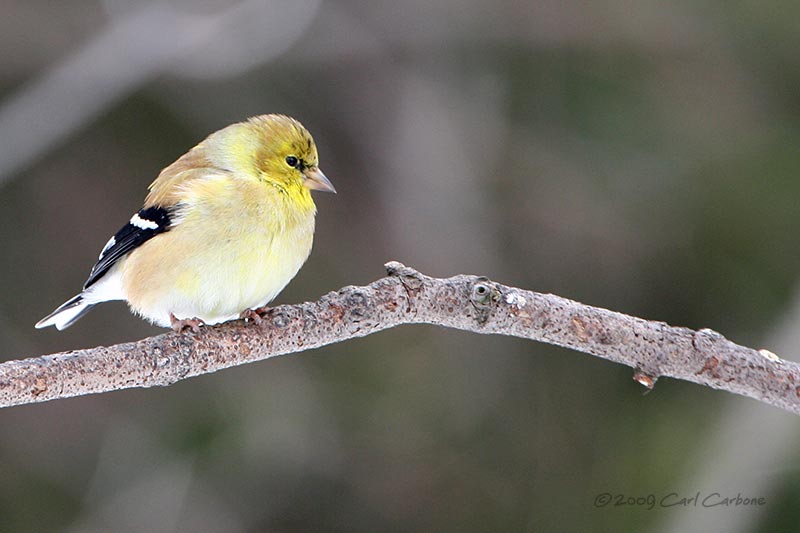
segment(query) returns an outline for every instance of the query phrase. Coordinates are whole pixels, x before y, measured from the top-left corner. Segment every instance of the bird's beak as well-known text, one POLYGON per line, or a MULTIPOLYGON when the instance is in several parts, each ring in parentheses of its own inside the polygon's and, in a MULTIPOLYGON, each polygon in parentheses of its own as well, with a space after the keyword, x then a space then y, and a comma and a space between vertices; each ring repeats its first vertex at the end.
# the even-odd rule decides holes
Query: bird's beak
POLYGON ((318 167, 310 167, 304 171, 304 184, 308 189, 322 191, 324 192, 337 193, 333 185, 330 181, 318 167))

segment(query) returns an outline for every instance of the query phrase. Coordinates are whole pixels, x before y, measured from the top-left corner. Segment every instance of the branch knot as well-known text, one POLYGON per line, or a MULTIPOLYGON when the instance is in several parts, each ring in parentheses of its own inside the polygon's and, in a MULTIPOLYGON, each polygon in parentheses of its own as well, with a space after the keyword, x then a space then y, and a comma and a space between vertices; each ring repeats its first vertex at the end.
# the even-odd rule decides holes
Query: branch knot
POLYGON ((487 277, 477 277, 475 283, 472 284, 470 295, 470 301, 477 311, 476 319, 479 324, 486 324, 496 303, 500 297, 500 292, 492 282, 487 277))
POLYGON ((394 261, 390 261, 384 265, 389 276, 398 279, 402 285, 406 293, 407 301, 406 312, 412 312, 412 309, 415 309, 414 299, 422 289, 423 285, 423 275, 414 269, 406 266, 400 262, 394 261))

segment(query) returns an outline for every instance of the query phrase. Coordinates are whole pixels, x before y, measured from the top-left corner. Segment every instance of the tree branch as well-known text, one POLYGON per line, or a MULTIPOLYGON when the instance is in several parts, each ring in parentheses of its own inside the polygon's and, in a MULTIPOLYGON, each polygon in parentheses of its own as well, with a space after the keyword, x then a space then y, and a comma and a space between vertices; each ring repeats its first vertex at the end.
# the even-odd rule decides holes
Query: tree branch
POLYGON ((0 407, 24 404, 135 387, 166 386, 183 379, 275 356, 302 351, 362 336, 403 324, 433 324, 477 333, 510 335, 570 348, 634 368, 634 380, 651 389, 660 375, 676 378, 750 397, 800 415, 800 365, 763 350, 758 351, 735 344, 710 329, 697 331, 633 317, 554 296, 505 286, 482 277, 461 275, 446 279, 432 278, 394 261, 386 265, 388 276, 363 287, 348 286, 324 296, 317 302, 272 307, 258 324, 237 321, 203 329, 197 334, 169 333, 129 343, 49 355, 0 363, 0 407))

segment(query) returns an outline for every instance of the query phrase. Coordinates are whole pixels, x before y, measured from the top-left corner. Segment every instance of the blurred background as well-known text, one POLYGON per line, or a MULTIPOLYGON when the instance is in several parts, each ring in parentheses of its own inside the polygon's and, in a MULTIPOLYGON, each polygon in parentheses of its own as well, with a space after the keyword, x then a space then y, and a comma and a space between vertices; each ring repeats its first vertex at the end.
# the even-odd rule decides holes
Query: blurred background
MULTIPOLYGON (((795 2, 719 1, 404 1, 241 0, 237 1, 3 0, 0 26, 0 352, 4 360, 139 339, 162 332, 129 315, 123 303, 105 304, 65 332, 33 330, 33 323, 78 291, 104 242, 139 208, 147 186, 160 170, 215 129, 258 113, 279 112, 297 117, 315 134, 324 170, 340 194, 317 196, 318 228, 312 257, 277 303, 307 301, 347 284, 365 284, 383 275, 383 262, 397 259, 435 277, 469 273, 676 325, 713 328, 739 343, 800 359, 800 179, 800 4, 795 2)), ((788 531, 800 523, 800 425, 796 416, 743 398, 665 378, 646 396, 629 369, 573 352, 511 338, 482 336, 430 327, 405 327, 366 338, 196 378, 163 389, 133 390, 0 410, 0 531, 132 532, 481 531, 788 531), (766 498, 765 506, 660 506, 663 496, 692 497, 696 494, 766 498), (596 506, 603 493, 633 498, 654 495, 657 505, 596 506)))

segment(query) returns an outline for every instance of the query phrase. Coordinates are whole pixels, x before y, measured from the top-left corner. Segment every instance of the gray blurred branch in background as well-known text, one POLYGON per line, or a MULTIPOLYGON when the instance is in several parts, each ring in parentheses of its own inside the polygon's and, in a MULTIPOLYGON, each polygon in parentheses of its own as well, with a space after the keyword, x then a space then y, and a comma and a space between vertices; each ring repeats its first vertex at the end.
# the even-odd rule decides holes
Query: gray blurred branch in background
POLYGON ((130 6, 117 16, 113 13, 109 24, 92 35, 80 48, 68 54, 44 72, 19 88, 13 95, 4 98, 0 107, 0 186, 20 170, 43 156, 66 137, 113 105, 158 76, 168 72, 197 77, 231 76, 279 56, 300 39, 319 9, 320 0, 242 0, 223 3, 215 9, 210 8, 193 10, 189 4, 173 5, 167 2, 148 1, 130 6))
POLYGON ((232 322, 202 329, 198 334, 166 334, 131 343, 61 353, 0 364, 0 407, 136 387, 167 386, 179 380, 270 357, 302 351, 366 335, 403 324, 431 324, 484 334, 499 334, 530 339, 577 350, 635 368, 634 380, 651 389, 659 376, 672 377, 743 395, 800 415, 800 364, 782 360, 770 352, 742 347, 707 329, 696 331, 589 306, 557 296, 508 287, 477 276, 461 275, 445 279, 431 278, 395 261, 386 264, 388 276, 363 287, 349 286, 323 296, 318 302, 272 307, 256 323, 232 322))

